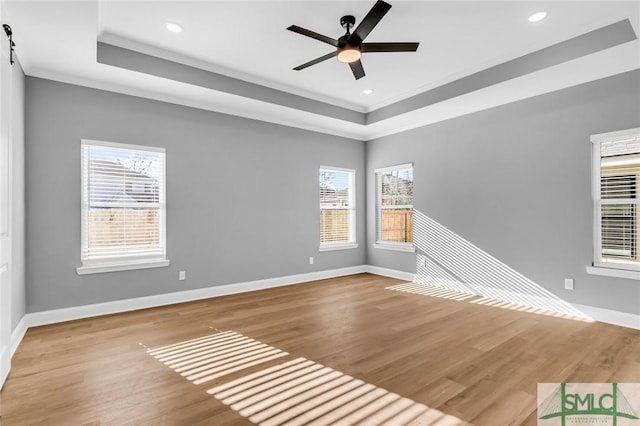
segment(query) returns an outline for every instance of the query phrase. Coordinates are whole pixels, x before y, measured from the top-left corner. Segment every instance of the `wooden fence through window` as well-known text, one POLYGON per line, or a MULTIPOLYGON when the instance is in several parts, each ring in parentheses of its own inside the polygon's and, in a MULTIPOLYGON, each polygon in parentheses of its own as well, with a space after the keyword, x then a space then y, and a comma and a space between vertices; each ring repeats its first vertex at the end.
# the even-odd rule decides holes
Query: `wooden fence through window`
MULTIPOLYGON (((383 241, 394 242, 413 242, 413 210, 382 210, 382 236, 383 241)), ((321 211, 320 230, 321 242, 333 242, 348 241, 348 210, 333 210, 327 209, 321 211)))
POLYGON ((413 210, 382 210, 382 241, 393 242, 413 242, 413 210))

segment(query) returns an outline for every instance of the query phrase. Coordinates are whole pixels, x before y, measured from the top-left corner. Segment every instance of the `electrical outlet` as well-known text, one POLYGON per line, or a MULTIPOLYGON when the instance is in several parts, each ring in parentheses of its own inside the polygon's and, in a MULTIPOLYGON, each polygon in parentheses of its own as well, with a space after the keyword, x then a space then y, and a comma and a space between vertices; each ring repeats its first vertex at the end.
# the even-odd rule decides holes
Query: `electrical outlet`
POLYGON ((179 280, 182 281, 186 280, 186 271, 179 271, 179 280))
POLYGON ((564 283, 564 285, 565 289, 570 290, 574 290, 574 280, 569 278, 565 278, 564 283))
POLYGON ((311 255, 311 257, 309 257, 309 264, 312 265, 314 264, 314 259, 311 255))

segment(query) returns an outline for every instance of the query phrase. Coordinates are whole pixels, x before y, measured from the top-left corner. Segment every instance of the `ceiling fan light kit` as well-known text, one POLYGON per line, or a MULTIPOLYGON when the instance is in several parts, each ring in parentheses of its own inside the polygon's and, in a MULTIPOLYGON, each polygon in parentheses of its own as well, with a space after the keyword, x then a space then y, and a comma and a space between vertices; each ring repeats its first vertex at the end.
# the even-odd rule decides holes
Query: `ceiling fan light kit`
POLYGON ((361 56, 361 51, 356 47, 348 45, 338 50, 337 57, 340 62, 347 63, 351 63, 360 60, 361 56))
POLYGON ((347 31, 342 37, 335 39, 292 24, 287 30, 298 33, 334 46, 337 50, 298 66, 292 69, 299 71, 336 56, 339 61, 349 65, 356 80, 366 76, 360 60, 362 53, 373 52, 415 52, 419 46, 418 42, 404 43, 363 43, 364 40, 390 9, 391 5, 381 0, 378 0, 372 8, 362 20, 356 29, 351 33, 351 28, 355 25, 356 19, 351 15, 345 15, 340 20, 340 24, 347 31))

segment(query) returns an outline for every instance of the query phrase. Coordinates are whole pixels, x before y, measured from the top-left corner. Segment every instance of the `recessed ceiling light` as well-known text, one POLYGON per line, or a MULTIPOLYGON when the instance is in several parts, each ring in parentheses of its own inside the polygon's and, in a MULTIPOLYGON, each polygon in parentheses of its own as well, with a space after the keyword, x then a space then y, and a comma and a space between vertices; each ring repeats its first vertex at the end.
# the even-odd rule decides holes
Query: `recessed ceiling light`
POLYGON ((548 12, 546 11, 539 11, 529 16, 528 21, 533 23, 534 22, 538 22, 543 20, 548 16, 548 12))
POLYGON ((364 89, 362 92, 363 94, 368 95, 372 94, 373 92, 373 90, 371 89, 364 89))
POLYGON ((165 28, 169 31, 175 33, 179 33, 183 31, 183 27, 178 24, 170 22, 169 22, 165 24, 165 28))

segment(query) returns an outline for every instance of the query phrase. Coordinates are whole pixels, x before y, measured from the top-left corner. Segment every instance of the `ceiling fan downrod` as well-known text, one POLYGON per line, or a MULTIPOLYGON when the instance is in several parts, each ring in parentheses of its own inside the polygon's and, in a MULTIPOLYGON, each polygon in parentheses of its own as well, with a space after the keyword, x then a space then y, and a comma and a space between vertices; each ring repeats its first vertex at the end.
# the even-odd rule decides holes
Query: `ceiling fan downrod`
POLYGON ((346 31, 345 35, 350 37, 351 33, 350 30, 355 24, 355 17, 351 15, 345 15, 340 19, 340 23, 341 25, 346 31))

